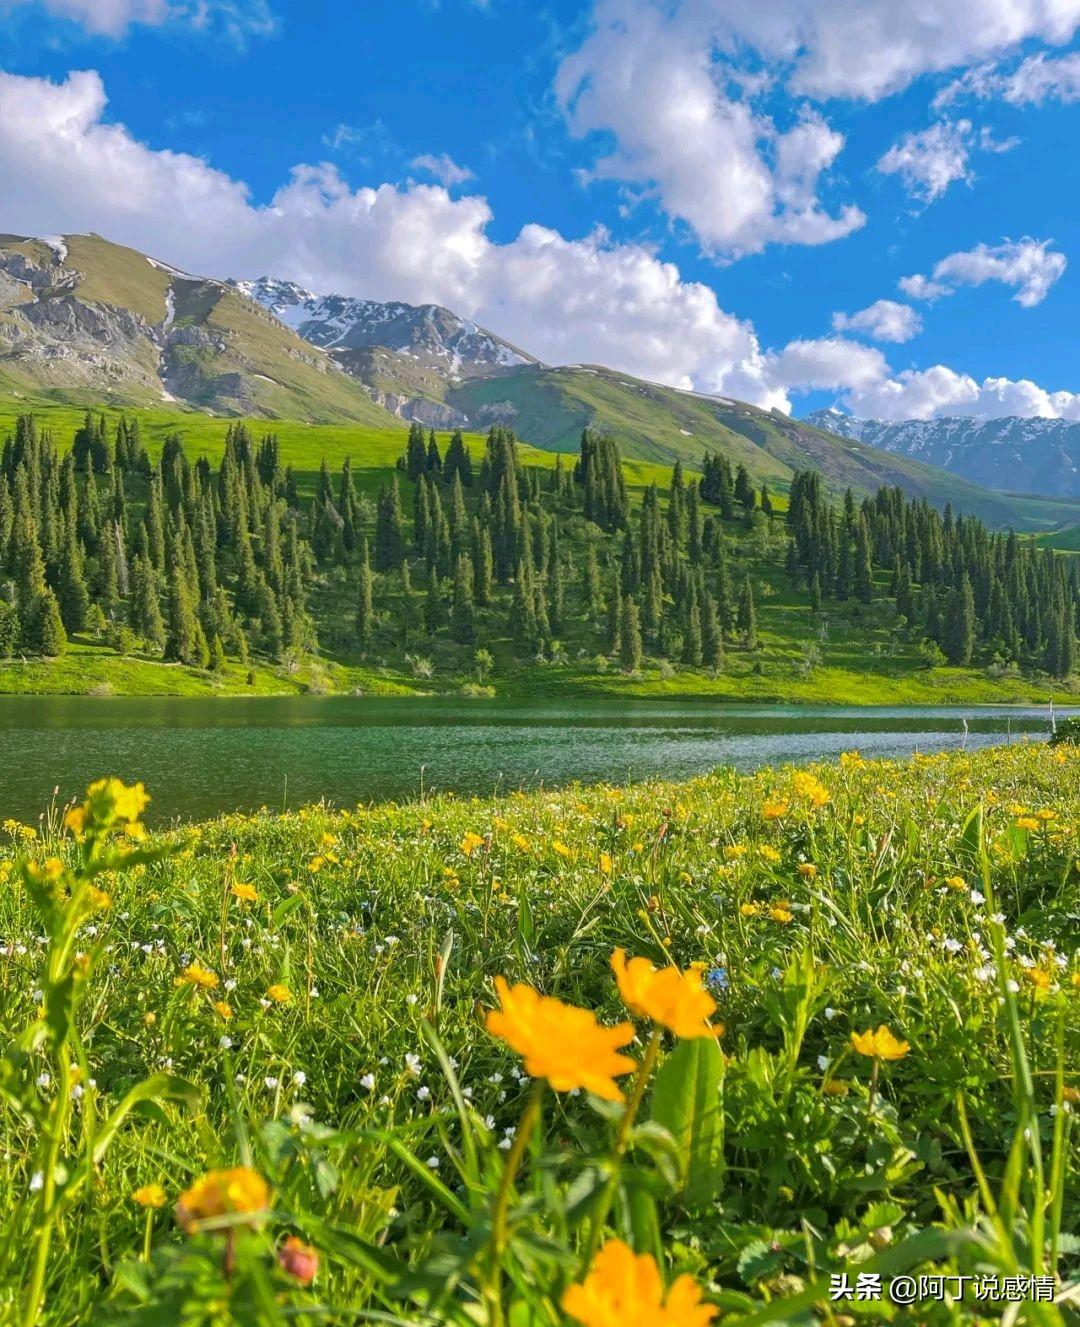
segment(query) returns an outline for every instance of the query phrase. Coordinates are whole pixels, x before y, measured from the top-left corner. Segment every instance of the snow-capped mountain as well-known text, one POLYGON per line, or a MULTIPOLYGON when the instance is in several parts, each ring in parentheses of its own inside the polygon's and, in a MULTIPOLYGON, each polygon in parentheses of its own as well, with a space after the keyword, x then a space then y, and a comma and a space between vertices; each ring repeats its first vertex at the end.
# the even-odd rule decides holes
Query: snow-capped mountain
POLYGON ((435 304, 416 306, 399 302, 386 303, 331 294, 319 295, 292 282, 263 277, 255 281, 234 281, 237 291, 254 300, 307 341, 335 355, 349 368, 349 352, 379 347, 397 352, 453 381, 491 375, 537 362, 534 358, 475 323, 435 304))
POLYGON ((803 423, 892 452, 930 463, 989 488, 1063 496, 1080 496, 1080 422, 1061 419, 1011 417, 983 420, 961 417, 894 422, 856 418, 831 407, 808 414, 803 423))

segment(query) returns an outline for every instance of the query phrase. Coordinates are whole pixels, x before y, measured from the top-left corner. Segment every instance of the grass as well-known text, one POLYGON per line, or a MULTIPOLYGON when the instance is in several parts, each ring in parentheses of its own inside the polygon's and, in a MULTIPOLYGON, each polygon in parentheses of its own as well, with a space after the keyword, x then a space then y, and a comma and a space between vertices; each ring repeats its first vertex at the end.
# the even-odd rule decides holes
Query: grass
MULTIPOLYGON (((123 828, 140 800, 116 789, 93 794, 80 847, 50 813, 38 831, 9 823, 0 894, 3 1156, 0 1166, 0 1219, 9 1236, 0 1264, 0 1318, 21 1324, 383 1322, 482 1324, 565 1322, 556 1305, 616 1237, 693 1281, 730 1323, 812 1322, 889 1307, 829 1303, 830 1274, 913 1273, 1076 1277, 1079 1212, 1071 1105, 1080 1095, 1080 964, 1074 919, 1080 903, 1080 750, 1023 745, 984 752, 737 775, 725 770, 684 785, 648 785, 249 817, 234 816, 140 841, 123 828), (627 1018, 608 963, 615 948, 707 976, 680 984, 689 1023, 674 1037, 655 999, 639 994, 631 1066, 614 1066, 629 1105, 540 1086, 508 1043, 483 1028, 496 976, 524 982, 613 1026, 627 1018), (908 1047, 891 1061, 860 1054, 851 1037, 883 1024, 908 1047), (247 1166, 217 1209, 192 1183, 209 1170, 247 1166), (169 1213, 181 1193, 205 1224, 186 1234, 169 1213), (313 1285, 295 1245, 283 1250, 285 1236, 300 1237, 319 1259, 313 1285), (720 1038, 689 1036, 707 1015, 724 1026, 720 1038)), ((605 1034, 561 1024, 558 1009, 532 1067, 601 1088, 605 1034)), ((1026 1301, 1012 1320, 1054 1327, 1076 1321, 1075 1309, 1026 1301)), ((970 1284, 961 1304, 932 1322, 987 1321, 970 1284)))

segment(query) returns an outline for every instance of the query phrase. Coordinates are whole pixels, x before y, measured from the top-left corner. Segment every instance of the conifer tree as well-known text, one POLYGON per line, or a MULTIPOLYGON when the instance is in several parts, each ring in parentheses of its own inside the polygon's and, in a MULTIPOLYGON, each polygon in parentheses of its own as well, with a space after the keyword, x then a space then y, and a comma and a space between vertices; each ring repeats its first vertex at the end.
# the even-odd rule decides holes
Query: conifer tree
POLYGON ((643 647, 638 606, 634 600, 628 596, 623 599, 620 617, 620 628, 618 652, 621 666, 625 672, 635 673, 640 670, 643 659, 643 647))
POLYGON ((752 650, 757 648, 758 642, 756 611, 752 586, 748 576, 744 582, 739 601, 736 625, 745 647, 752 650))
POLYGON ((461 645, 471 643, 475 638, 475 611, 473 599, 473 570, 470 558, 464 553, 458 557, 455 570, 451 616, 451 633, 454 640, 461 645))
POLYGON ((355 624, 358 642, 363 650, 371 641, 374 624, 373 582, 369 556, 368 541, 364 539, 361 545, 361 556, 355 624))

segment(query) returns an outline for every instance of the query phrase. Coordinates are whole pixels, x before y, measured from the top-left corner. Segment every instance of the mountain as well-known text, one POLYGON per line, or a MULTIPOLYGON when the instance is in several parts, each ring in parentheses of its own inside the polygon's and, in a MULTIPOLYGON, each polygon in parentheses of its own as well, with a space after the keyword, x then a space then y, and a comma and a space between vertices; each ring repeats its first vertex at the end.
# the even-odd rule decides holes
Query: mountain
POLYGON ((376 399, 393 413, 435 424, 465 423, 450 406, 441 410, 429 408, 444 399, 448 385, 478 377, 488 378, 525 366, 536 366, 538 362, 524 351, 445 307, 432 304, 416 306, 400 302, 381 302, 333 294, 320 296, 288 281, 264 277, 258 280, 233 282, 235 289, 267 310, 305 340, 329 353, 345 370, 371 387, 376 399))
POLYGON ((863 493, 893 484, 940 505, 950 500, 993 524, 1043 530, 1078 521, 1080 504, 1000 495, 905 454, 733 400, 678 391, 596 365, 546 367, 528 353, 449 309, 316 294, 286 281, 228 282, 199 277, 92 234, 39 238, 0 235, 0 393, 24 408, 47 402, 86 406, 175 406, 211 414, 359 424, 386 430, 402 419, 417 419, 433 427, 485 431, 493 422, 511 423, 521 438, 549 451, 574 452, 586 426, 613 436, 627 460, 696 466, 712 451, 744 465, 753 481, 784 490, 798 468, 817 468, 834 494, 849 486, 863 493))
POLYGON ((94 235, 68 235, 41 239, 0 234, 0 390, 13 395, 90 404, 150 405, 171 402, 214 413, 384 423, 387 417, 362 388, 323 353, 226 283, 195 276, 94 235))
POLYGON ((874 419, 860 419, 831 408, 809 414, 803 422, 886 451, 935 465, 983 486, 1068 497, 1080 497, 1080 422, 1061 419, 1008 417, 984 421, 962 417, 949 417, 928 421, 912 420, 893 423, 874 419))

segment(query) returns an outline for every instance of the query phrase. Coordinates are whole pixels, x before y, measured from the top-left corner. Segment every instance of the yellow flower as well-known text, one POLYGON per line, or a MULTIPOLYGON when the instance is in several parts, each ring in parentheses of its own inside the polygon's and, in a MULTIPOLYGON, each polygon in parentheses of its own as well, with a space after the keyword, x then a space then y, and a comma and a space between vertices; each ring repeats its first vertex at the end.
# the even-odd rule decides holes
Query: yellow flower
POLYGON ((85 805, 80 805, 69 810, 64 817, 64 825, 77 837, 83 833, 86 821, 87 811, 85 805))
POLYGON ((553 851, 563 858, 570 858, 572 854, 570 848, 564 843, 558 840, 553 840, 551 844, 553 851))
POLYGON ((269 999, 276 1003, 286 1003, 291 1001, 293 997, 291 992, 287 985, 280 983, 275 983, 268 988, 266 994, 269 999))
POLYGON ((602 873, 606 874, 610 874, 612 870, 613 864, 611 856, 605 852, 599 853, 599 866, 602 873))
POLYGON ((849 1085, 844 1079, 831 1079, 823 1084, 822 1090, 826 1095, 841 1096, 846 1096, 849 1092, 849 1085))
POLYGON ((788 802, 781 800, 770 800, 765 802, 762 808, 762 816, 767 821, 777 820, 781 818, 786 814, 789 805, 788 802))
POLYGON ((204 989, 213 989, 218 985, 219 980, 216 974, 204 968, 198 962, 192 962, 175 981, 177 985, 189 984, 204 989))
POLYGON ((459 846, 462 852, 467 858, 471 858, 476 849, 482 846, 485 841, 483 836, 469 830, 464 836, 459 846))
POLYGON ((646 958, 638 957, 627 960, 624 949, 618 948, 612 953, 611 964, 622 1000, 633 1013, 651 1019, 684 1039, 720 1035, 724 1029, 711 1027, 706 1020, 716 1011, 716 1003, 703 987, 701 971, 691 969, 684 973, 674 966, 658 969, 646 958))
POLYGON ((1039 991, 1049 991, 1052 979, 1052 975, 1049 970, 1039 967, 1025 969, 1023 974, 1026 980, 1039 991))
POLYGON ((487 1011, 486 1030, 503 1040, 524 1058, 525 1068, 532 1076, 546 1079, 557 1092, 581 1088, 607 1100, 620 1101, 623 1095, 613 1079, 634 1069, 636 1061, 618 1051, 636 1035, 632 1023, 622 1023, 610 1028, 600 1025, 592 1012, 543 995, 528 985, 518 983, 511 988, 502 977, 494 979, 501 1009, 487 1011))
POLYGON ((143 1023, 147 1026, 153 1026, 157 1020, 157 1015, 153 1011, 149 1011, 143 1015, 143 1023))
POLYGON ((131 1196, 133 1201, 138 1205, 144 1208, 161 1208, 166 1203, 166 1192, 160 1184, 154 1183, 142 1186, 134 1191, 131 1196))
POLYGON ((852 1046, 860 1054, 869 1058, 892 1061, 900 1059, 908 1053, 910 1046, 908 1042, 898 1039, 883 1023, 875 1031, 868 1029, 862 1033, 853 1033, 851 1037, 852 1046))
POLYGON ((180 1197, 176 1212, 177 1222, 188 1234, 199 1230, 201 1222, 229 1215, 254 1215, 266 1210, 269 1202, 269 1189, 264 1179, 250 1168, 241 1166, 222 1170, 212 1170, 198 1180, 180 1197))
POLYGON ((769 911, 772 919, 781 924, 789 924, 793 919, 793 914, 785 902, 779 902, 771 906, 769 911))
POLYGON ((226 1021, 232 1018, 233 1014, 233 1010, 227 1002, 218 1000, 214 1004, 214 1008, 221 1018, 226 1021))
POLYGON ((701 1302, 701 1290, 691 1276, 684 1274, 676 1279, 665 1297, 659 1267, 651 1254, 636 1255, 621 1239, 611 1239, 598 1252, 584 1281, 568 1287, 561 1300, 561 1309, 586 1327, 708 1327, 717 1314, 716 1308, 701 1302))
POLYGON ((762 859, 773 864, 779 863, 781 859, 781 853, 769 844, 759 845, 758 852, 762 859))
POLYGON ((231 893, 238 899, 243 902, 254 902, 258 900, 258 892, 251 884, 236 882, 231 888, 231 893))
POLYGON ((530 847, 529 839, 518 833, 516 833, 510 837, 512 842, 520 851, 528 851, 530 847))
POLYGON ((759 908, 756 903, 747 901, 740 905, 740 914, 745 917, 752 917, 758 914, 759 908))
POLYGON ((87 888, 87 897, 95 908, 103 911, 108 909, 111 905, 111 899, 109 894, 105 891, 92 885, 87 888))
POLYGON ((944 882, 947 887, 956 891, 965 891, 967 887, 966 881, 961 876, 951 876, 946 878, 944 882))
POLYGON ((1016 819, 1015 824, 1016 828, 1029 831, 1036 831, 1041 828, 1041 824, 1039 820, 1031 816, 1021 816, 1016 819))
POLYGON ((830 801, 830 794, 823 784, 813 775, 804 771, 797 771, 793 776, 793 787, 797 795, 809 802, 813 807, 822 807, 830 801))
POLYGON ((737 860, 746 855, 747 849, 745 845, 739 844, 731 844, 724 847, 724 855, 727 860, 737 860))
POLYGON ((839 765, 844 769, 861 767, 867 763, 858 751, 846 751, 839 754, 839 765))
POLYGON ((818 867, 811 863, 803 862, 798 865, 797 869, 800 876, 811 880, 817 877, 818 871, 818 867))
POLYGON ((306 869, 310 873, 315 874, 319 872, 325 864, 325 858, 320 855, 316 855, 308 861, 306 869))

